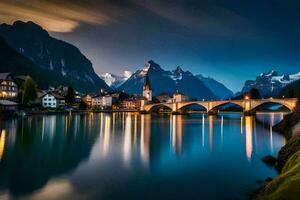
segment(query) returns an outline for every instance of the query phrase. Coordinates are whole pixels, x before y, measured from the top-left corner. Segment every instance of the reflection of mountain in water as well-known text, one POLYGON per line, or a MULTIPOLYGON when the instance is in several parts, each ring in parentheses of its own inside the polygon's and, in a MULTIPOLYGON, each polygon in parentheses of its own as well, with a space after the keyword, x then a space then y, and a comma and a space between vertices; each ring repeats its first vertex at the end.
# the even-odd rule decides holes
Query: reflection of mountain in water
POLYGON ((91 127, 95 128, 100 126, 92 126, 90 123, 90 116, 52 116, 28 118, 9 125, 12 127, 3 127, 1 134, 6 134, 6 143, 2 159, 0 165, 0 190, 9 190, 12 195, 17 196, 27 194, 44 186, 50 178, 74 170, 82 160, 88 158, 90 152, 96 136, 95 131, 91 132, 91 127))

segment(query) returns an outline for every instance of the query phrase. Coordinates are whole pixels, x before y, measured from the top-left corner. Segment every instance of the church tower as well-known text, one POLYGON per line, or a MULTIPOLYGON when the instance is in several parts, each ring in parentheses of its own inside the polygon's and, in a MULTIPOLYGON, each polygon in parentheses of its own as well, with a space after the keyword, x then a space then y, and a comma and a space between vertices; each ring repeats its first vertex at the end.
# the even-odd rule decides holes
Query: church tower
POLYGON ((143 97, 145 97, 148 101, 152 101, 152 92, 149 80, 148 73, 147 73, 145 77, 144 83, 143 86, 143 97))

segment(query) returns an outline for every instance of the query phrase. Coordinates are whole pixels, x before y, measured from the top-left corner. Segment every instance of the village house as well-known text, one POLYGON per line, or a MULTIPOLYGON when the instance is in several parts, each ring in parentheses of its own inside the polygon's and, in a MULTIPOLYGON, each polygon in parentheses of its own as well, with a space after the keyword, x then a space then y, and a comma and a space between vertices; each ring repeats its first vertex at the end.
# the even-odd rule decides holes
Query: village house
POLYGON ((188 97, 182 93, 178 92, 177 92, 173 94, 173 101, 174 103, 178 103, 188 101, 188 97))
POLYGON ((17 85, 13 79, 12 75, 9 73, 0 73, 0 98, 4 99, 8 99, 17 98, 18 93, 18 89, 17 85))
POLYGON ((92 96, 88 94, 82 97, 82 101, 86 103, 87 107, 89 107, 89 109, 92 105, 92 96))
POLYGON ((108 95, 100 96, 102 95, 99 95, 92 97, 92 107, 95 109, 107 109, 112 107, 112 96, 108 95))
POLYGON ((146 101, 147 99, 145 97, 137 96, 132 96, 134 97, 130 97, 122 101, 121 106, 121 108, 126 109, 135 110, 139 110, 141 108, 142 102, 146 101))
POLYGON ((65 99, 64 97, 59 95, 55 93, 48 93, 42 96, 42 107, 47 108, 56 108, 65 106, 65 99))

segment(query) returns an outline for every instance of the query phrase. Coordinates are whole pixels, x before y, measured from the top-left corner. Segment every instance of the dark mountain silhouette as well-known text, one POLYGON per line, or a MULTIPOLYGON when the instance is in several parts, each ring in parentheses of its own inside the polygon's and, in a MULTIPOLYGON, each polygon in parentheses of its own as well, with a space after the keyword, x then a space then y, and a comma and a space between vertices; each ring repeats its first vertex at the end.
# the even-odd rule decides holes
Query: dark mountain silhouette
MULTIPOLYGON (((32 22, 28 22, 16 21, 13 25, 1 24, 0 27, 0 35, 8 45, 31 61, 30 67, 25 67, 21 65, 18 60, 14 61, 13 60, 7 61, 1 60, 1 71, 8 67, 2 65, 8 62, 14 67, 8 70, 10 72, 19 74, 21 70, 23 73, 31 75, 35 78, 37 73, 46 80, 41 79, 37 82, 44 86, 48 86, 50 85, 57 86, 57 84, 71 85, 78 90, 84 92, 91 91, 89 92, 98 91, 102 88, 105 89, 109 89, 106 83, 95 73, 91 63, 75 46, 60 40, 58 40, 50 36, 48 32, 38 25, 32 22), (47 76, 51 76, 51 78, 46 78, 47 76)), ((1 53, 4 52, 6 47, 3 46, 1 53)))
POLYGON ((172 94, 176 92, 180 92, 190 97, 190 99, 217 99, 216 95, 200 80, 189 71, 184 71, 179 67, 172 71, 167 71, 162 69, 158 64, 151 60, 145 64, 144 69, 138 70, 126 81, 118 88, 120 90, 130 94, 142 94, 142 87, 144 80, 145 75, 148 73, 149 78, 154 95, 158 95, 162 93, 167 93, 172 94))

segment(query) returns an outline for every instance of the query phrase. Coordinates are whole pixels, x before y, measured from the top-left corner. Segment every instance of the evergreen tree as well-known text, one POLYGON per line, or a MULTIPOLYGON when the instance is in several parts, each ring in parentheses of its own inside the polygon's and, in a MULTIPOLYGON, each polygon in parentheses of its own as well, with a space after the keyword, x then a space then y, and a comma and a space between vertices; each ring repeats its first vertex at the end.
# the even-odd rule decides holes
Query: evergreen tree
POLYGON ((73 88, 74 87, 69 86, 67 92, 65 99, 66 103, 70 105, 71 105, 75 103, 75 92, 73 88))
POLYGON ((31 101, 35 101, 37 98, 37 86, 34 80, 29 76, 27 76, 24 84, 24 90, 22 96, 22 104, 24 105, 28 105, 31 101))

